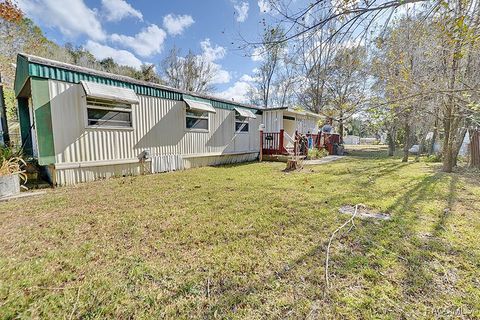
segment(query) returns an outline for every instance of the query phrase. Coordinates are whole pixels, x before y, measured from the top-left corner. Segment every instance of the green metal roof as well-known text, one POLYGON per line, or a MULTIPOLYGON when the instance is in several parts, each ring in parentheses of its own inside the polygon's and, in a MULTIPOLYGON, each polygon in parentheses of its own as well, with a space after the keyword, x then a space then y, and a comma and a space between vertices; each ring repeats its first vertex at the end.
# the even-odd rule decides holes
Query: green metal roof
POLYGON ((180 101, 184 95, 194 99, 205 100, 209 101, 215 108, 227 109, 232 110, 238 106, 254 110, 258 113, 261 113, 261 108, 205 95, 191 92, 187 92, 177 89, 161 85, 134 79, 129 77, 117 75, 77 66, 44 58, 23 54, 18 54, 14 89, 17 97, 25 85, 29 77, 43 78, 72 83, 80 83, 81 80, 92 82, 100 83, 108 85, 129 88, 134 90, 137 94, 167 99, 171 100, 180 101))

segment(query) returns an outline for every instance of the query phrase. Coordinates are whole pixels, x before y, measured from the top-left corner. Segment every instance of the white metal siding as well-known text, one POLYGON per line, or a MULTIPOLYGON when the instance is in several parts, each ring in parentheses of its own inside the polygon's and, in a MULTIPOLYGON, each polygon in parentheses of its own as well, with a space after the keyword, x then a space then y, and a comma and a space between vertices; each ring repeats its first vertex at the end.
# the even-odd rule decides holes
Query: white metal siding
MULTIPOLYGON (((52 118, 56 164, 88 162, 114 160, 133 160, 144 150, 148 150, 152 158, 170 155, 186 156, 190 155, 210 155, 228 154, 244 152, 259 153, 259 134, 258 129, 262 119, 261 115, 249 120, 249 133, 235 133, 235 110, 216 109, 216 114, 209 114, 209 132, 197 132, 185 130, 185 103, 181 101, 175 101, 147 96, 139 96, 140 101, 139 105, 132 105, 132 113, 133 129, 114 129, 86 128, 86 103, 85 94, 81 85, 49 80, 52 118)), ((75 175, 77 171, 87 169, 79 169, 67 174, 75 175)), ((165 166, 159 166, 160 170, 164 170, 165 166)), ((176 170, 174 165, 170 170, 176 170)))
POLYGON ((151 162, 143 163, 133 163, 114 165, 106 165, 90 167, 55 169, 56 180, 58 185, 73 185, 78 183, 113 177, 140 175, 144 168, 146 172, 157 173, 169 171, 180 170, 212 165, 230 164, 256 160, 258 157, 258 153, 246 153, 244 154, 230 154, 213 156, 209 156, 185 158, 178 156, 169 155, 165 156, 156 156, 152 157, 151 162))
POLYGON ((135 163, 130 164, 115 165, 107 166, 103 166, 84 168, 76 168, 57 170, 55 171, 56 179, 58 185, 72 185, 77 183, 109 178, 114 177, 138 175, 141 173, 143 164, 135 163))
POLYGON ((263 114, 263 123, 265 126, 264 132, 279 132, 283 127, 283 110, 276 110, 272 111, 264 111, 263 114))
MULTIPOLYGON (((284 113, 283 110, 274 110, 270 111, 263 111, 263 123, 265 126, 265 132, 278 132, 282 129, 284 129, 284 122, 283 117, 284 113)), ((318 128, 317 124, 318 120, 317 118, 306 115, 291 114, 287 114, 287 115, 296 119, 295 128, 299 133, 318 133, 318 128)))
POLYGON ((250 130, 248 134, 234 132, 234 110, 216 109, 218 113, 209 115, 210 132, 193 132, 185 129, 185 103, 147 96, 140 96, 140 104, 132 106, 134 130, 122 129, 94 129, 86 128, 86 103, 81 85, 77 85, 50 80, 50 90, 54 139, 56 155, 56 163, 130 159, 137 157, 143 150, 148 149, 151 155, 166 155, 170 154, 185 155, 213 153, 233 153, 249 151, 259 152, 259 144, 258 129, 261 119, 250 119, 250 130))
POLYGON ((181 155, 164 155, 162 156, 153 156, 151 160, 151 173, 157 173, 171 171, 184 170, 184 161, 181 155))

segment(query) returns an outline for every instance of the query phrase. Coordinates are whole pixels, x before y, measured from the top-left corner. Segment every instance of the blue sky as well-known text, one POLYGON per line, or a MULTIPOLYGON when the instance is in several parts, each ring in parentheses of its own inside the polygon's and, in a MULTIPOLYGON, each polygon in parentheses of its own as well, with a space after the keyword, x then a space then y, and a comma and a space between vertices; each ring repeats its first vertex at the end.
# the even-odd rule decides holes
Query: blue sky
POLYGON ((269 17, 268 0, 162 0, 156 1, 140 0, 17 0, 20 7, 27 15, 40 26, 48 38, 60 44, 67 42, 83 46, 100 59, 110 56, 119 63, 137 67, 142 63, 151 63, 158 64, 174 44, 185 54, 190 48, 197 54, 206 56, 218 70, 215 86, 218 95, 238 101, 244 100, 246 91, 251 83, 252 70, 259 64, 255 57, 245 56, 245 52, 236 48, 241 43, 240 35, 252 39, 257 39, 262 32, 261 20, 269 17))

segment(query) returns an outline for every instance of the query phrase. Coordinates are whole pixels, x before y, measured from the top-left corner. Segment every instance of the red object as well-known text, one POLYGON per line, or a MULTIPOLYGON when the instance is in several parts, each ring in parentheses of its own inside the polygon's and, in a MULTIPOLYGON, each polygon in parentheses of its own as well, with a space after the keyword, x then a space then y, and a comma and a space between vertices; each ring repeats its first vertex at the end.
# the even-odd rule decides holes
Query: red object
POLYGON ((340 144, 340 135, 338 134, 336 134, 322 133, 324 147, 326 148, 330 156, 334 154, 334 145, 336 144, 340 144))
MULTIPOLYGON (((279 132, 273 132, 267 133, 260 131, 261 138, 260 142, 260 146, 262 154, 267 155, 275 155, 286 154, 287 152, 284 146, 284 131, 282 128, 279 132)), ((334 154, 334 144, 341 144, 340 134, 319 133, 321 134, 306 134, 307 138, 311 136, 314 142, 314 145, 319 149, 325 148, 331 156, 334 154)), ((296 133, 295 138, 294 150, 297 150, 297 142, 301 137, 296 133)))
POLYGON ((286 151, 284 147, 284 129, 280 129, 279 146, 280 153, 284 153, 282 152, 286 151))
POLYGON ((263 130, 260 130, 260 148, 259 161, 262 161, 263 155, 263 130))
POLYGON ((339 134, 335 134, 325 133, 323 132, 319 134, 307 134, 307 137, 311 136, 314 142, 314 145, 319 149, 325 148, 331 156, 332 155, 334 154, 334 145, 336 144, 340 144, 341 142, 340 136, 339 134))
POLYGON ((282 151, 280 147, 280 132, 264 133, 262 131, 262 140, 261 147, 262 145, 263 154, 268 155, 281 154, 282 151))

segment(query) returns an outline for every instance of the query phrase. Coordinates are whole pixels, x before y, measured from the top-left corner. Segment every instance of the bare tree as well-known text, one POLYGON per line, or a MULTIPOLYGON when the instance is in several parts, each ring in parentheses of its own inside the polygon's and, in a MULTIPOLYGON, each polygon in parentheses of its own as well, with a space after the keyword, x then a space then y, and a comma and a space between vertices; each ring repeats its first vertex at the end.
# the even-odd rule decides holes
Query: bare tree
POLYGON ((365 66, 366 60, 365 47, 355 46, 353 47, 339 47, 336 51, 331 63, 329 64, 326 82, 326 97, 327 105, 325 109, 330 109, 339 126, 339 133, 343 138, 344 130, 344 124, 349 118, 360 111, 360 108, 366 97, 366 93, 367 75, 365 66))
POLYGON ((271 91, 275 73, 280 63, 285 46, 281 41, 284 35, 282 28, 273 28, 267 27, 264 33, 262 43, 257 49, 257 53, 261 58, 261 62, 255 75, 255 82, 256 92, 258 96, 257 100, 261 103, 262 106, 266 108, 270 107, 271 101, 271 91))
POLYGON ((203 56, 199 55, 195 55, 191 50, 184 58, 180 54, 180 49, 173 47, 162 62, 162 74, 166 84, 172 87, 188 91, 199 92, 203 93, 213 91, 214 88, 212 82, 216 74, 215 68, 210 61, 203 56))

